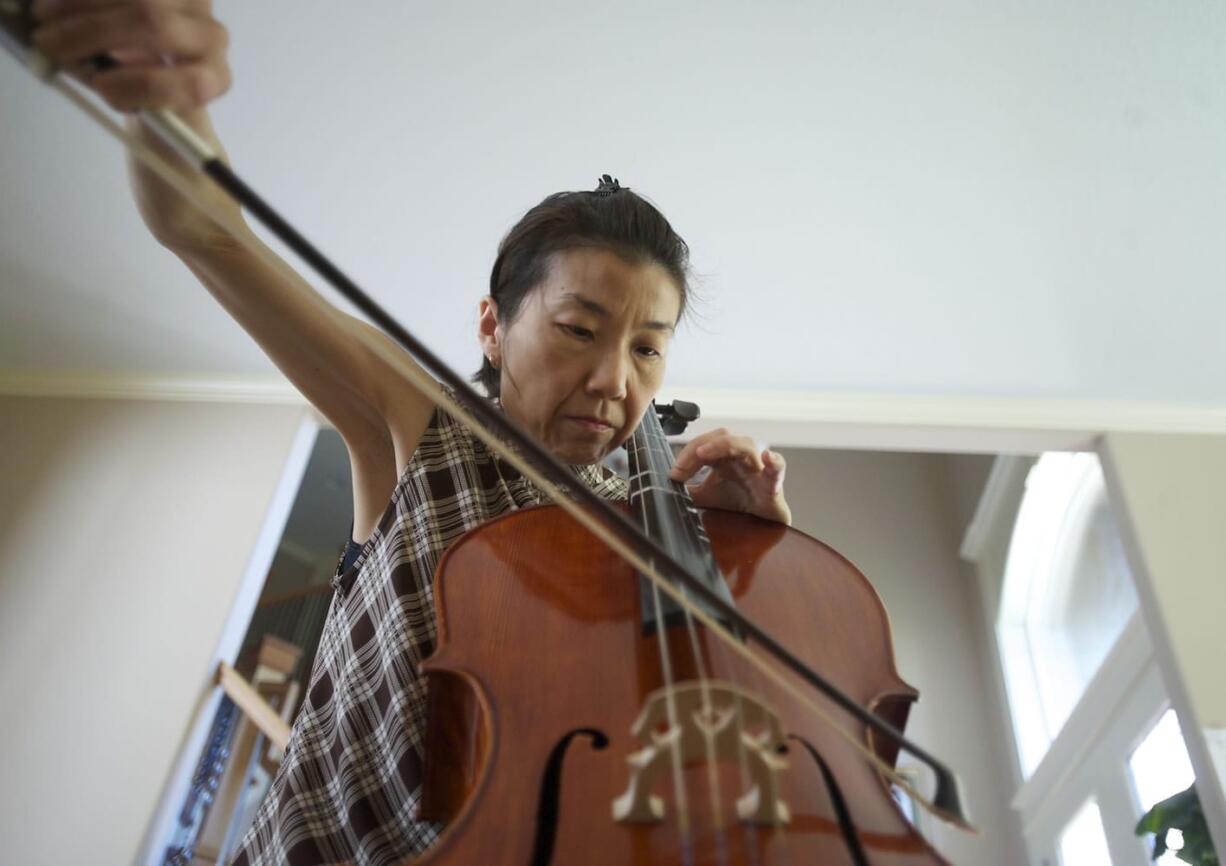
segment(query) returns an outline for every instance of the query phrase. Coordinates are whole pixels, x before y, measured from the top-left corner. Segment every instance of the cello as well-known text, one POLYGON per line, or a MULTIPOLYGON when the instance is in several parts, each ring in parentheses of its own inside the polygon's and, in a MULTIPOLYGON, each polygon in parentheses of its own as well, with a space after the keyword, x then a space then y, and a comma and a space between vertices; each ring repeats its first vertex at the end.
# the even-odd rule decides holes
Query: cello
MULTIPOLYGON (((895 749, 904 747, 938 772, 936 806, 957 819, 961 812, 951 774, 896 730, 906 690, 899 680, 847 694, 835 686, 847 676, 822 678, 812 668, 823 651, 793 643, 755 602, 760 564, 774 559, 773 547, 735 554, 719 540, 695 559, 689 539, 702 529, 694 515, 658 499, 650 482, 635 501, 679 548, 667 549, 645 537, 625 515, 608 509, 582 487, 562 498, 568 475, 541 447, 524 438, 249 188, 210 148, 170 112, 149 111, 142 116, 187 162, 226 190, 458 396, 439 395, 428 373, 407 377, 552 497, 582 531, 567 548, 575 559, 560 581, 533 580, 522 587, 527 594, 559 592, 573 604, 585 576, 625 576, 639 619, 620 617, 629 596, 579 593, 586 611, 592 595, 608 603, 584 619, 562 604, 549 632, 565 639, 576 622, 598 637, 610 621, 637 638, 635 644, 583 645, 567 640, 546 649, 541 659, 559 662, 579 646, 587 666, 554 683, 568 690, 588 682, 600 686, 590 706, 605 708, 612 720, 591 712, 523 764, 496 771, 513 745, 502 723, 514 712, 532 714, 541 701, 522 701, 486 687, 449 637, 432 675, 454 684, 440 687, 439 707, 456 704, 472 718, 472 735, 462 746, 472 757, 463 769, 473 781, 464 800, 450 799, 455 830, 436 856, 455 862, 519 861, 521 849, 470 849, 459 841, 487 833, 470 820, 480 807, 489 816, 500 804, 491 792, 508 785, 512 801, 528 780, 537 780, 536 827, 528 854, 537 862, 562 862, 589 841, 612 845, 594 833, 597 823, 629 827, 638 847, 623 862, 733 862, 778 862, 792 855, 781 845, 756 848, 749 836, 784 840, 806 821, 822 826, 821 862, 866 862, 865 843, 874 833, 890 843, 867 846, 876 861, 904 838, 905 823, 848 805, 872 788, 855 780, 886 772, 895 749), (624 778, 614 801, 602 805, 572 791, 577 755, 568 748, 577 737, 588 737, 598 753, 617 743, 624 778), (610 651, 624 651, 645 671, 633 681, 641 702, 590 663, 610 651), (798 777, 786 756, 802 749, 810 754, 826 790, 798 777), (817 719, 850 718, 827 726, 825 738, 796 719, 815 714, 817 719), (577 801, 594 820, 575 832, 570 821, 577 801), (638 743, 630 753, 617 725, 630 721, 638 743), (628 563, 599 556, 596 538, 628 563), (667 800, 658 790, 670 773, 675 783, 667 800), (704 584, 704 556, 718 567, 704 584), (658 519, 669 507, 678 512, 673 522, 658 519), (687 796, 691 780, 702 790, 687 796), (866 772, 850 769, 867 759, 866 772), (650 593, 652 617, 643 613, 650 593)), ((31 50, 24 2, 5 0, 0 9, 6 46, 112 133, 123 132, 31 50)), ((136 156, 183 193, 181 171, 128 139, 136 156)), ((562 539, 517 523, 511 534, 562 545, 562 539)), ((794 587, 783 582, 769 593, 786 614, 794 587)), ((492 555, 492 560, 527 562, 515 538, 511 549, 492 555)), ((444 605, 448 634, 463 632, 454 604, 444 605)), ((856 620, 813 621, 831 631, 856 620)), ((640 447, 639 459, 650 462, 664 456, 640 447)), ((496 618, 480 626, 496 631, 504 624, 496 618)), ((817 577, 807 566, 796 568, 809 581, 817 577)), ((748 538, 751 529, 733 527, 748 538)))
MULTIPOLYGON (((464 535, 446 553, 434 577, 439 646, 422 668, 431 677, 423 816, 450 824, 436 845, 419 858, 422 864, 503 863, 674 864, 945 864, 905 819, 879 773, 836 733, 711 636, 680 605, 667 608, 651 584, 554 505, 508 513, 464 535)), ((741 513, 694 510, 683 484, 668 480, 671 453, 657 414, 649 410, 629 443, 630 509, 639 523, 755 621, 777 634, 855 700, 902 727, 915 692, 894 670, 888 621, 881 600, 866 578, 836 551, 797 530, 741 513)), ((852 717, 835 722, 892 765, 897 745, 872 735, 852 717)))

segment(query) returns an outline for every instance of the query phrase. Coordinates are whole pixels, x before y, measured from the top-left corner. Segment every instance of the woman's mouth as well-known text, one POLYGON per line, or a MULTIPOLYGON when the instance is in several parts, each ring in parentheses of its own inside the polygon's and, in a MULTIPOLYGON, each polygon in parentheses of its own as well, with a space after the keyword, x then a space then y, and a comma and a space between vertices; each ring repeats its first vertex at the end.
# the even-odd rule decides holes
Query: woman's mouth
POLYGON ((613 425, 609 422, 598 418, 585 416, 567 416, 567 419, 584 429, 594 432, 606 432, 613 430, 613 425))

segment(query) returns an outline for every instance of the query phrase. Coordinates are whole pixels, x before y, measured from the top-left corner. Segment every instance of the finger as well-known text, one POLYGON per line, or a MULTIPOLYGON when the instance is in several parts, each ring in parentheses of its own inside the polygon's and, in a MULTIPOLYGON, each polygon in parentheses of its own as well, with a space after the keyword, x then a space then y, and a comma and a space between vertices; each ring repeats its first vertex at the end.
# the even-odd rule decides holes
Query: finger
POLYGON ((694 455, 692 443, 684 448, 676 457, 672 468, 669 473, 671 480, 683 482, 691 479, 705 467, 694 455))
POLYGON ((728 435, 704 444, 697 449, 696 456, 705 464, 712 464, 725 461, 735 460, 754 472, 760 472, 764 467, 761 456, 758 451, 754 440, 744 436, 732 436, 728 435))
POLYGON ((690 441, 674 456, 674 463, 669 475, 675 480, 685 480, 692 476, 701 466, 695 457, 695 453, 697 446, 695 441, 690 441))
POLYGON ((230 83, 228 67, 196 63, 171 67, 136 69, 117 68, 97 75, 90 84, 115 110, 129 112, 144 108, 153 109, 161 108, 183 111, 199 108, 228 90, 230 83))
POLYGON ((30 5, 29 14, 36 22, 42 22, 54 19, 108 7, 114 7, 122 5, 122 0, 36 0, 30 5))
POLYGON ((677 455, 674 460, 679 472, 688 473, 687 478, 704 465, 697 455, 698 450, 707 444, 729 435, 728 431, 724 428, 718 428, 702 434, 689 441, 677 455))
POLYGON ((761 473, 764 469, 761 458, 757 453, 753 442, 749 439, 748 444, 723 441, 705 444, 696 448, 694 457, 682 466, 675 466, 669 475, 672 479, 678 481, 687 481, 707 467, 711 467, 717 472, 724 475, 731 473, 744 480, 761 473))
POLYGON ((166 56, 146 49, 115 49, 108 53, 121 66, 128 68, 162 66, 173 65, 166 56))
POLYGON ((784 478, 786 471, 786 462, 782 455, 769 449, 762 452, 762 457, 765 467, 765 473, 772 477, 771 492, 776 494, 782 491, 784 478))
POLYGON ((108 52, 143 51, 195 60, 209 55, 222 56, 228 46, 228 33, 220 23, 208 18, 195 17, 174 9, 137 7, 122 7, 89 14, 54 20, 36 29, 32 36, 34 44, 49 58, 63 66, 108 52))
POLYGON ((30 15, 37 21, 46 21, 111 9, 130 8, 134 6, 158 6, 196 12, 202 15, 208 15, 211 5, 210 0, 35 0, 30 9, 30 15))
MULTIPOLYGON (((126 68, 132 68, 167 65, 161 57, 153 53, 134 50, 111 52, 111 57, 117 64, 126 68)), ((95 57, 87 60, 75 61, 61 68, 64 73, 88 86, 99 73, 111 67, 99 65, 95 57)))
POLYGON ((731 461, 752 473, 762 472, 764 466, 754 441, 748 437, 732 435, 722 428, 695 438, 679 455, 671 476, 675 480, 685 480, 691 477, 704 466, 726 465, 731 461))

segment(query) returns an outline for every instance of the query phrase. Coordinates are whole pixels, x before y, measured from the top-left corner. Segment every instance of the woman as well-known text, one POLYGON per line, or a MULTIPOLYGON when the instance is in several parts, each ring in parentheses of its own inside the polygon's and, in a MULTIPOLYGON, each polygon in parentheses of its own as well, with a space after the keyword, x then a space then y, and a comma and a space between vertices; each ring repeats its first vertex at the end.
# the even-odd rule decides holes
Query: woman
MULTIPOLYGON (((538 490, 406 381, 408 360, 381 332, 340 311, 247 247, 259 240, 229 236, 135 163, 131 175, 135 198, 152 235, 177 255, 343 437, 352 463, 355 536, 333 582, 337 589, 305 698, 284 761, 235 863, 395 863, 426 848, 440 829, 418 819, 426 687, 416 667, 431 652, 435 635, 430 580, 442 550, 465 530, 506 510, 542 501, 538 490)), ((662 383, 668 350, 686 303, 688 249, 660 213, 639 196, 606 180, 596 192, 555 194, 528 212, 503 240, 492 272, 490 294, 480 301, 477 338, 486 360, 476 378, 509 415, 605 497, 624 496, 625 486, 599 462, 629 437, 662 383)), ((38 0, 36 43, 52 60, 78 72, 117 110, 169 107, 217 143, 203 106, 229 88, 225 33, 205 0, 38 0), (84 61, 104 51, 120 62, 117 68, 91 75, 84 61)), ((698 506, 732 508, 787 522, 791 518, 782 491, 784 463, 773 451, 758 453, 751 440, 718 430, 693 439, 678 456, 674 479, 687 481, 706 465, 713 471, 691 490, 698 506)), ((238 209, 201 180, 198 192, 239 221, 238 209)), ((158 147, 134 121, 132 131, 158 147)))

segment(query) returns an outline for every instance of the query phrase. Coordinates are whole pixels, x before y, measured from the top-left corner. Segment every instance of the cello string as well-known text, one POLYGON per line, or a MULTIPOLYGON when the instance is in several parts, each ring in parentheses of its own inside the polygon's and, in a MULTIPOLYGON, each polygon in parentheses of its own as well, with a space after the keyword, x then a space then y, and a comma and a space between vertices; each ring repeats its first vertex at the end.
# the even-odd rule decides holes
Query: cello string
MULTIPOLYGON (((680 750, 682 735, 678 722, 671 655, 663 622, 662 606, 657 587, 652 583, 653 606, 657 625, 657 636, 662 678, 664 682, 666 714, 669 722, 669 747, 679 834, 681 839, 683 860, 692 860, 692 846, 686 789, 680 750)), ((635 451, 636 462, 641 466, 644 459, 643 444, 640 431, 637 427, 630 442, 635 451)), ((652 507, 652 500, 644 490, 638 490, 639 496, 644 513, 652 507)))
MULTIPOLYGON (((679 524, 690 527, 692 536, 714 557, 713 550, 687 486, 684 482, 674 482, 675 495, 671 501, 679 524)), ((734 715, 737 762, 743 795, 749 795, 751 779, 749 775, 744 723, 744 699, 740 690, 732 690, 734 705, 734 715)), ((702 668, 702 655, 693 618, 687 606, 684 610, 686 624, 703 683, 704 697, 704 711, 711 714, 708 688, 702 668)), ((743 850, 751 866, 761 863, 757 846, 757 827, 755 821, 742 821, 743 850)), ((673 454, 667 443, 662 425, 653 413, 648 423, 655 435, 652 439, 661 443, 662 457, 668 467, 675 465, 673 454)), ((730 657, 722 641, 717 640, 711 653, 720 659, 722 669, 731 670, 730 657)), ((783 864, 790 862, 789 846, 783 828, 776 823, 774 831, 783 853, 783 864)), ((727 580, 718 566, 715 570, 719 580, 727 580)), ((752 679, 759 680, 752 666, 749 671, 752 679)), ((682 594, 689 600, 686 590, 682 587, 682 594)), ((707 760, 713 761, 710 748, 707 760)), ((739 812, 734 808, 735 815, 739 821, 739 812)), ((774 793, 777 800, 777 789, 774 793)))
MULTIPOLYGON (((462 423, 489 448, 534 482, 551 500, 684 609, 690 610, 715 636, 830 727, 879 772, 906 792, 919 806, 944 821, 971 832, 977 832, 962 816, 936 805, 868 747, 838 725, 828 711, 772 667, 763 650, 751 650, 712 617, 683 597, 676 587, 636 551, 540 472, 527 460, 475 420, 474 416, 421 367, 379 347, 375 350, 403 374, 406 381, 462 423)), ((247 227, 200 198, 182 172, 124 130, 86 97, 76 91, 60 74, 54 73, 43 79, 128 148, 141 161, 220 226, 226 229, 250 252, 277 269, 297 285, 311 286, 270 249, 247 234, 247 227)), ((908 745, 907 750, 936 769, 940 765, 908 745)))
MULTIPOLYGON (((719 862, 727 862, 727 843, 724 834, 724 822, 721 804, 722 796, 718 765, 715 752, 715 728, 716 714, 710 695, 710 683, 693 620, 688 611, 683 608, 683 613, 697 672, 702 704, 702 712, 704 724, 699 726, 704 740, 710 797, 712 802, 712 814, 719 842, 719 862)), ((682 595, 688 597, 683 588, 682 595)))
MULTIPOLYGON (((748 768, 747 748, 745 743, 744 708, 744 697, 739 690, 734 692, 736 734, 738 765, 743 796, 750 793, 752 780, 748 768)), ((758 831, 757 822, 752 820, 742 820, 743 848, 751 866, 758 866, 761 862, 757 845, 758 831)), ((771 830, 782 852, 782 866, 787 866, 790 862, 790 848, 785 826, 777 823, 771 830)), ((720 665, 726 669, 731 669, 730 661, 731 656, 723 642, 716 640, 714 644, 714 653, 720 657, 720 665)), ((751 684, 758 686, 752 690, 761 695, 765 691, 760 687, 761 679, 754 667, 750 666, 748 673, 751 684)), ((778 801, 778 792, 776 788, 773 793, 778 801)), ((692 620, 687 610, 687 618, 692 620)))
MULTIPOLYGON (((781 853, 782 865, 786 866, 791 862, 790 839, 785 822, 772 820, 772 827, 768 830, 781 853)), ((758 826, 756 821, 745 821, 747 848, 750 852, 750 856, 757 862, 757 848, 758 826)), ((780 796, 777 774, 770 774, 771 794, 772 803, 780 803, 780 796)), ((755 668, 750 667, 748 678, 758 687, 754 690, 760 694, 766 692, 761 687, 761 677, 755 668)), ((748 794, 748 770, 746 764, 744 740, 740 740, 742 771, 745 776, 744 785, 748 794)), ((742 697, 739 693, 736 697, 738 704, 738 713, 741 712, 742 697)), ((726 649, 721 643, 718 648, 721 653, 728 654, 726 649)), ((743 725, 738 731, 739 737, 745 737, 743 725)), ((769 731, 769 722, 765 726, 769 731)))
MULTIPOLYGON (((707 669, 692 618, 687 607, 682 607, 684 619, 689 638, 695 667, 697 671, 702 704, 703 724, 697 726, 703 736, 708 778, 708 789, 711 801, 718 861, 722 864, 728 864, 728 844, 721 803, 722 795, 718 764, 716 760, 714 739, 716 732, 712 724, 716 717, 710 694, 710 685, 707 669)), ((640 426, 647 428, 642 438, 646 441, 657 463, 657 470, 665 470, 672 465, 672 455, 659 420, 652 408, 645 417, 647 423, 640 426)), ((683 503, 680 494, 669 497, 669 502, 676 511, 683 503)), ((680 512, 674 516, 679 525, 684 525, 685 515, 680 512)), ((664 627, 657 608, 657 622, 664 627)), ((682 587, 682 594, 688 601, 689 595, 682 587)), ((658 591, 655 595, 658 603, 658 591)))
MULTIPOLYGON (((733 695, 735 707, 734 715, 738 765, 743 795, 749 793, 751 780, 748 768, 748 760, 745 742, 744 713, 743 696, 739 690, 734 690, 733 695)), ((751 866, 759 866, 760 860, 757 845, 757 826, 755 821, 742 821, 743 849, 751 866)), ((730 655, 721 640, 714 642, 713 653, 720 657, 721 668, 730 669, 730 655)), ((698 652, 697 628, 688 607, 685 611, 686 622, 697 656, 698 652)), ((790 862, 789 846, 785 834, 780 845, 783 851, 783 866, 790 862)), ((694 506, 686 489, 679 508, 687 511, 694 506)), ((683 513, 683 519, 700 519, 695 511, 694 514, 683 513)), ((751 666, 750 671, 751 678, 758 679, 755 671, 751 666)), ((780 838, 781 827, 776 826, 776 839, 780 838)), ((686 594, 683 586, 682 593, 686 594)))
MULTIPOLYGON (((784 822, 775 820, 772 815, 771 826, 766 831, 772 838, 784 866, 791 863, 791 849, 787 826, 784 822)), ((737 706, 739 755, 746 794, 750 793, 746 752, 743 710, 744 698, 739 692, 736 696, 737 706)), ((758 858, 758 821, 745 821, 746 845, 750 856, 755 862, 758 858)), ((751 665, 747 679, 757 694, 766 694, 768 690, 763 687, 762 677, 757 669, 751 665)), ((777 804, 781 802, 777 773, 770 773, 769 777, 771 802, 777 804)), ((728 653, 726 645, 717 641, 716 648, 719 653, 724 656, 724 665, 728 664, 728 653)), ((771 730, 770 719, 765 719, 760 733, 765 733, 771 730)), ((773 713, 773 708, 766 708, 773 713)), ((761 797, 764 792, 758 792, 761 797)))
MULTIPOLYGON (((679 723, 674 686, 673 669, 658 586, 653 582, 652 593, 660 660, 664 683, 666 712, 669 724, 668 733, 674 792, 674 802, 682 848, 682 862, 689 865, 693 859, 693 847, 686 789, 680 749, 684 735, 679 723)), ((651 508, 651 498, 642 495, 643 509, 651 508)), ((654 739, 654 729, 647 733, 654 739)), ((642 444, 636 441, 636 449, 642 444)))
MULTIPOLYGON (((653 583, 651 587, 658 645, 664 688, 666 713, 669 723, 668 743, 673 782, 675 807, 677 811, 682 862, 692 864, 695 851, 692 826, 689 814, 689 800, 684 770, 684 758, 681 751, 684 740, 684 731, 680 724, 680 714, 677 707, 675 687, 676 678, 674 672, 662 604, 657 586, 653 583)), ((640 477, 644 474, 643 469, 652 456, 641 425, 636 428, 631 440, 640 477)), ((646 531, 649 514, 657 505, 650 491, 640 486, 637 492, 642 511, 642 527, 646 531)))

